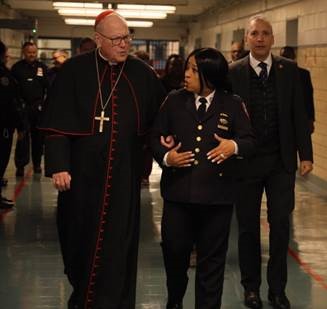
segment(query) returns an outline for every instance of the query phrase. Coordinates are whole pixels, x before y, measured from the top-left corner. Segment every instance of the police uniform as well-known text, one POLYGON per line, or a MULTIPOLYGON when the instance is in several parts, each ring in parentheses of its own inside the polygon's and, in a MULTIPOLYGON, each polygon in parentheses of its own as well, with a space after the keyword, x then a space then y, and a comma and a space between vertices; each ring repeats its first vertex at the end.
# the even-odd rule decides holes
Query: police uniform
POLYGON ((189 264, 189 258, 194 243, 197 249, 197 261, 195 297, 195 308, 220 308, 223 282, 225 260, 228 244, 229 227, 240 174, 239 168, 243 162, 242 158, 251 154, 254 150, 254 138, 248 117, 239 98, 228 93, 216 91, 204 117, 200 121, 196 108, 194 94, 183 89, 172 93, 168 96, 160 111, 153 128, 152 143, 155 158, 163 167, 161 182, 161 193, 164 200, 164 208, 162 222, 162 247, 167 276, 168 298, 168 303, 181 303, 187 286, 187 271, 189 264), (168 149, 160 145, 160 136, 173 135, 176 144, 181 142, 181 148, 178 152, 191 151, 195 154, 191 167, 179 168, 163 166, 162 161, 168 149), (227 159, 220 164, 214 163, 207 159, 207 152, 218 146, 218 142, 214 137, 215 133, 222 138, 234 140, 238 148, 238 154, 227 159))
POLYGON ((20 94, 25 104, 25 117, 29 128, 29 132, 27 132, 22 140, 17 141, 15 156, 15 163, 17 168, 17 172, 22 169, 29 163, 29 144, 31 138, 32 150, 32 158, 34 169, 40 171, 40 165, 43 152, 43 136, 37 128, 40 119, 44 101, 47 91, 48 86, 47 73, 47 68, 41 61, 34 61, 33 63, 29 63, 25 60, 20 60, 12 68, 12 74, 17 81, 19 86, 20 94))
MULTIPOLYGON (((0 179, 2 179, 9 161, 14 131, 16 127, 19 131, 23 131, 23 126, 19 111, 20 111, 19 101, 17 97, 17 86, 15 81, 12 77, 8 69, 1 62, 0 67, 0 150, 0 179)), ((1 198, 1 202, 0 209, 5 203, 1 198)), ((0 198, 1 196, 1 185, 0 187, 0 198)))

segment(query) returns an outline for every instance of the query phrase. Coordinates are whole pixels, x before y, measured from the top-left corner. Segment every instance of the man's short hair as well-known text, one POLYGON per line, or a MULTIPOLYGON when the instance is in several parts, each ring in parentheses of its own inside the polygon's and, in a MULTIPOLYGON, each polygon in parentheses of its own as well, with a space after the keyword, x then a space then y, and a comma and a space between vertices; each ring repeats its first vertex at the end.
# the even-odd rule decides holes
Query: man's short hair
POLYGON ((66 50, 62 49, 57 49, 57 50, 53 52, 53 54, 58 53, 63 56, 67 58, 69 57, 69 54, 66 50))
POLYGON ((261 15, 257 15, 250 17, 248 20, 246 30, 246 34, 248 34, 250 27, 251 23, 254 21, 262 21, 268 24, 271 30, 271 33, 273 33, 273 31, 272 26, 270 22, 265 16, 261 15))
POLYGON ((135 52, 134 55, 139 58, 146 62, 147 63, 151 62, 150 61, 150 57, 148 53, 146 51, 142 50, 139 50, 135 52))
POLYGON ((24 43, 22 47, 22 49, 26 49, 24 48, 31 46, 35 46, 36 48, 36 44, 33 42, 28 41, 24 43))
POLYGON ((295 60, 296 57, 295 50, 293 47, 289 46, 285 46, 281 48, 280 52, 280 56, 282 56, 289 59, 295 60))

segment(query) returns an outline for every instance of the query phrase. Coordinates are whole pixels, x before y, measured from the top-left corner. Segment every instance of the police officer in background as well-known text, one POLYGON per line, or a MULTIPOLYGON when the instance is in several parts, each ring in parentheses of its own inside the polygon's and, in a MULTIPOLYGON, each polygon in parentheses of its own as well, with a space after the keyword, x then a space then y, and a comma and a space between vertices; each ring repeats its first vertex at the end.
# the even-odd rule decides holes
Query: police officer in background
POLYGON ((48 77, 49 85, 51 85, 56 77, 61 68, 63 64, 69 57, 69 55, 67 51, 62 49, 57 49, 59 50, 54 51, 52 55, 53 63, 53 67, 48 70, 48 77))
MULTIPOLYGON (((23 123, 20 114, 20 102, 17 96, 17 85, 6 66, 6 62, 8 57, 7 53, 7 49, 4 43, 0 41, 0 151, 0 179, 2 179, 9 161, 12 144, 13 134, 16 127, 18 130, 18 139, 22 137, 23 133, 23 123)), ((0 209, 9 209, 13 207, 13 201, 2 196, 1 187, 0 185, 0 209)))
POLYGON ((43 138, 41 133, 37 128, 40 118, 48 86, 47 73, 47 68, 45 64, 37 60, 37 46, 32 42, 25 42, 22 48, 24 59, 17 62, 12 68, 12 73, 15 79, 17 80, 22 98, 24 100, 26 121, 28 126, 28 129, 23 139, 17 141, 15 154, 16 176, 24 176, 24 166, 29 163, 30 141, 32 145, 32 157, 34 173, 41 173, 41 159, 43 152, 43 138))

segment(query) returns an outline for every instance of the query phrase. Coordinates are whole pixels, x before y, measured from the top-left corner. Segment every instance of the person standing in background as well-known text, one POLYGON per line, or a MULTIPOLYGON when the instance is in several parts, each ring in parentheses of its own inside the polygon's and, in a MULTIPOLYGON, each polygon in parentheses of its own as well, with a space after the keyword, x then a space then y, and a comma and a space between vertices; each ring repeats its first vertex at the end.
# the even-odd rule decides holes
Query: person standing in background
MULTIPOLYGON (((302 84, 303 93, 306 110, 309 121, 309 126, 311 134, 314 132, 315 110, 314 107, 313 88, 311 78, 310 71, 301 67, 298 66, 300 77, 302 84)), ((294 48, 289 46, 284 46, 280 51, 280 56, 296 61, 296 56, 294 48)))
POLYGON ((77 54, 80 54, 89 52, 94 51, 97 47, 96 43, 92 38, 86 37, 80 41, 80 44, 78 49, 77 54))
POLYGON ((53 63, 54 66, 48 70, 48 77, 49 85, 51 85, 62 66, 65 61, 69 58, 69 55, 67 51, 65 50, 60 49, 55 51, 54 51, 52 55, 53 63))
MULTIPOLYGON (((143 168, 141 183, 143 187, 148 187, 150 183, 149 178, 151 174, 152 170, 153 161, 152 152, 150 148, 150 138, 148 134, 145 138, 145 142, 143 147, 142 156, 142 160, 143 168)), ((142 50, 137 50, 134 54, 136 57, 142 60, 146 63, 155 71, 152 66, 152 62, 149 55, 146 51, 142 50)))
POLYGON ((313 159, 311 138, 303 100, 303 96, 297 66, 293 61, 277 56, 272 55, 271 48, 274 43, 273 29, 269 21, 264 16, 255 16, 249 19, 246 31, 245 40, 250 50, 249 56, 230 64, 230 78, 232 83, 233 91, 244 99, 257 140, 257 147, 256 154, 249 159, 245 179, 241 186, 240 200, 235 204, 239 229, 239 260, 241 275, 241 283, 244 288, 244 304, 250 308, 262 308, 262 302, 260 297, 261 269, 260 219, 262 197, 264 190, 267 197, 269 232, 269 257, 267 269, 267 279, 269 288, 268 299, 273 307, 277 309, 287 309, 291 307, 285 291, 287 282, 287 257, 290 225, 289 217, 294 208, 294 198, 295 176, 297 165, 297 154, 300 160, 299 172, 303 176, 311 172, 313 165, 313 159))
MULTIPOLYGON (((24 129, 23 122, 21 116, 21 103, 18 96, 17 84, 6 66, 7 60, 7 48, 4 43, 0 40, 0 178, 2 180, 9 161, 12 145, 14 131, 17 129, 18 133, 18 140, 22 138, 24 129)), ((13 207, 14 203, 13 201, 2 196, 2 186, 0 186, 0 209, 9 209, 13 207)))
POLYGON ((24 176, 24 167, 29 163, 30 157, 30 145, 31 143, 32 160, 34 173, 40 174, 42 172, 41 165, 41 160, 43 153, 43 148, 44 142, 42 133, 38 129, 38 127, 42 111, 49 84, 47 77, 47 68, 45 64, 37 60, 37 46, 32 42, 24 42, 22 49, 24 59, 19 61, 13 65, 11 72, 18 84, 20 95, 24 102, 25 117, 26 125, 28 129, 25 133, 23 139, 17 141, 15 153, 16 176, 24 176))
POLYGON ((243 40, 242 42, 233 41, 231 45, 231 49, 230 53, 231 57, 231 62, 234 62, 246 56, 247 54, 244 48, 244 44, 243 40))
POLYGON ((165 88, 167 93, 171 92, 170 91, 179 89, 183 87, 184 73, 184 60, 181 55, 176 54, 172 54, 167 59, 164 72, 161 78, 162 83, 165 88))

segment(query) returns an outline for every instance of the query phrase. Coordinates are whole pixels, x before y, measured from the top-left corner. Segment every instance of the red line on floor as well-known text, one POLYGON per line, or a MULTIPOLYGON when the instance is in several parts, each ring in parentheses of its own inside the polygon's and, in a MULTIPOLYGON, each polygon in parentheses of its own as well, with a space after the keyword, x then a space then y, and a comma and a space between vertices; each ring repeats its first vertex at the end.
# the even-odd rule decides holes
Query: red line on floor
POLYGON ((327 285, 323 277, 316 273, 309 265, 309 264, 301 260, 301 259, 299 256, 298 252, 297 252, 289 247, 288 250, 289 255, 298 263, 307 274, 311 277, 321 286, 325 289, 327 290, 327 285))
MULTIPOLYGON (((16 201, 17 197, 19 196, 23 189, 26 185, 27 182, 26 181, 31 177, 33 168, 30 168, 21 180, 16 186, 12 199, 14 201, 16 201)), ((9 210, 5 210, 0 213, 0 222, 3 220, 6 215, 7 214, 13 210, 14 209, 7 209, 9 210)))
POLYGON ((13 201, 16 201, 17 198, 20 194, 23 189, 26 185, 26 181, 31 177, 32 173, 32 168, 30 168, 19 183, 18 184, 15 189, 13 197, 13 201))
MULTIPOLYGON (((308 263, 304 262, 300 257, 298 252, 289 247, 288 248, 288 253, 295 261, 295 262, 299 264, 300 266, 304 271, 306 273, 314 280, 323 288, 326 290, 327 290, 327 283, 326 283, 324 278, 318 274, 310 267, 308 263)), ((269 225, 266 221, 262 220, 261 219, 261 224, 265 227, 266 231, 269 231, 269 225)))

